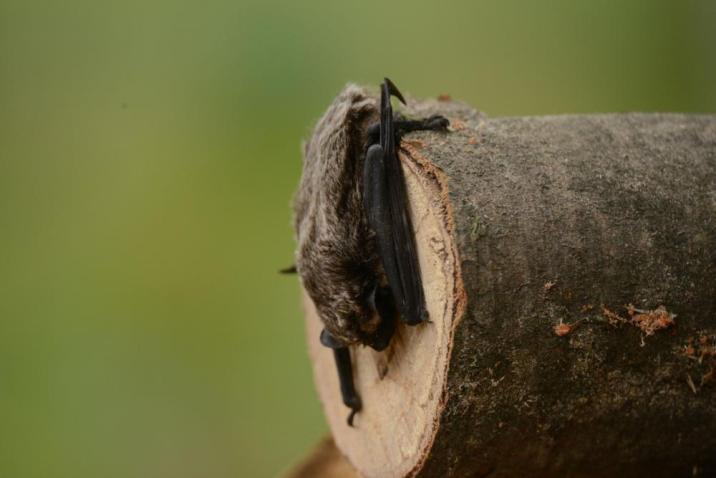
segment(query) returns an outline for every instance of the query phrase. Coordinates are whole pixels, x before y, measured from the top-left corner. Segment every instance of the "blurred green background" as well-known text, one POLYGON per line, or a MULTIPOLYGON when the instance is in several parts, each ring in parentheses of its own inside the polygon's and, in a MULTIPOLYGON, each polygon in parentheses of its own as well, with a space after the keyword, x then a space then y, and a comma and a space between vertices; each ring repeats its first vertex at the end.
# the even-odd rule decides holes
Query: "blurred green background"
POLYGON ((348 81, 376 84, 387 74, 405 91, 420 97, 448 93, 494 116, 637 110, 716 112, 716 2, 704 1, 410 2, 406 4, 272 1, 127 2, 0 0, 0 477, 273 477, 303 454, 327 430, 313 388, 305 347, 297 279, 275 273, 292 262, 293 245, 289 203, 300 173, 300 141, 340 88, 348 81))

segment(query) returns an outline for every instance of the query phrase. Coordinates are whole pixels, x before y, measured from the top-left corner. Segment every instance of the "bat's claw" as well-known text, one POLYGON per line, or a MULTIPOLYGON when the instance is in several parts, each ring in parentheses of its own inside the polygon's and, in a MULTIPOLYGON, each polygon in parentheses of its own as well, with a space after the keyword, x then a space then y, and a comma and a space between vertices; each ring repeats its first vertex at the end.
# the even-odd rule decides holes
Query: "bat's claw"
POLYGON ((356 410, 352 410, 350 414, 348 415, 347 419, 347 423, 350 427, 354 427, 353 422, 355 416, 357 412, 356 410))
POLYGON ((426 129, 437 130, 446 130, 450 124, 448 119, 441 115, 433 115, 425 120, 426 125, 426 129))
POLYGON ((362 404, 359 397, 355 395, 355 401, 350 404, 346 403, 351 409, 351 411, 347 418, 347 423, 350 427, 354 427, 353 423, 355 415, 362 409, 362 404))
POLYGON ((389 94, 396 97, 401 103, 406 104, 406 101, 401 93, 391 80, 386 77, 384 80, 384 86, 389 94))

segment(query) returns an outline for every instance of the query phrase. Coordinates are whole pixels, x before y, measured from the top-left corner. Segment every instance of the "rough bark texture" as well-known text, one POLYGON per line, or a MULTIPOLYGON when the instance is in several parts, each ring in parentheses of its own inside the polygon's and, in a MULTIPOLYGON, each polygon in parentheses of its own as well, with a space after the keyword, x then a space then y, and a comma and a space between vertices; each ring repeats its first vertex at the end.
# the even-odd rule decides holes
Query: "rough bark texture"
POLYGON ((474 475, 480 471, 495 476, 572 474, 590 476, 676 476, 716 464, 716 398, 713 387, 699 384, 713 364, 698 363, 686 354, 690 341, 706 341, 713 348, 716 331, 716 117, 632 114, 487 120, 471 123, 443 145, 430 144, 423 153, 448 175, 463 279, 468 297, 468 311, 456 331, 447 384, 447 401, 430 457, 422 471, 425 476, 474 475), (676 316, 677 326, 645 337, 641 330, 627 323, 611 325, 605 308, 627 319, 626 304, 649 310, 663 305, 676 316), (552 328, 562 322, 583 320, 572 333, 559 337, 552 328))
MULTIPOLYGON (((444 217, 456 245, 460 277, 468 305, 451 320, 446 374, 436 376, 443 394, 435 413, 430 442, 407 472, 372 466, 370 476, 691 476, 716 476, 716 389, 714 375, 716 344, 716 116, 665 114, 634 114, 488 119, 469 108, 453 102, 417 101, 409 112, 418 115, 441 113, 451 118, 454 131, 445 136, 422 132, 405 138, 406 160, 422 166, 417 173, 430 178, 435 167, 445 183, 450 212, 444 217)), ((331 426, 339 445, 350 459, 370 436, 340 440, 347 433, 361 434, 360 421, 356 431, 331 426)), ((362 463, 352 462, 366 474, 362 463)))

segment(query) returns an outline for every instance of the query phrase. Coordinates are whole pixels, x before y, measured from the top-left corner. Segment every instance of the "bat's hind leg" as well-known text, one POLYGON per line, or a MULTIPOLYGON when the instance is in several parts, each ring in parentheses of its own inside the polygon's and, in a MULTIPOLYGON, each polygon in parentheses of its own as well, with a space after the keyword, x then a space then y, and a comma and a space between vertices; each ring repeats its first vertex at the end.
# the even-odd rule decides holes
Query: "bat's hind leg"
POLYGON ((409 120, 401 118, 397 118, 394 122, 396 133, 399 137, 405 134, 415 131, 429 130, 436 131, 445 131, 449 125, 449 120, 441 115, 433 115, 426 118, 415 120, 409 120))
MULTIPOLYGON (((433 115, 426 118, 414 120, 410 120, 400 117, 396 117, 393 122, 395 134, 395 140, 398 144, 401 137, 406 134, 417 131, 446 131, 449 125, 449 120, 441 115, 433 115)), ((368 145, 378 144, 380 139, 380 123, 376 122, 368 127, 367 133, 368 139, 368 145)))
POLYGON ((355 389, 353 381, 352 367, 350 353, 348 347, 340 345, 325 329, 321 332, 320 341, 325 347, 332 348, 337 369, 343 403, 352 410, 347 418, 348 425, 352 427, 355 414, 359 412, 362 408, 362 402, 355 389))

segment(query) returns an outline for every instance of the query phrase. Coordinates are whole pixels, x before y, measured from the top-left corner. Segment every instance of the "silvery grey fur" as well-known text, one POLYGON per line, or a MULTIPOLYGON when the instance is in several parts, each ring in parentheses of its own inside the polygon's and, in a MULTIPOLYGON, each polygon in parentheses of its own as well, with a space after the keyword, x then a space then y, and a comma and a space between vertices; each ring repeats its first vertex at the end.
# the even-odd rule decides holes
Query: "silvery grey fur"
POLYGON ((318 122, 304 147, 303 172, 299 187, 294 199, 294 224, 297 238, 296 267, 305 288, 314 303, 327 331, 338 341, 346 345, 364 342, 364 337, 375 329, 378 319, 366 302, 376 284, 384 283, 373 234, 369 229, 362 204, 362 179, 367 125, 378 121, 378 102, 365 89, 354 85, 347 85, 318 122))

